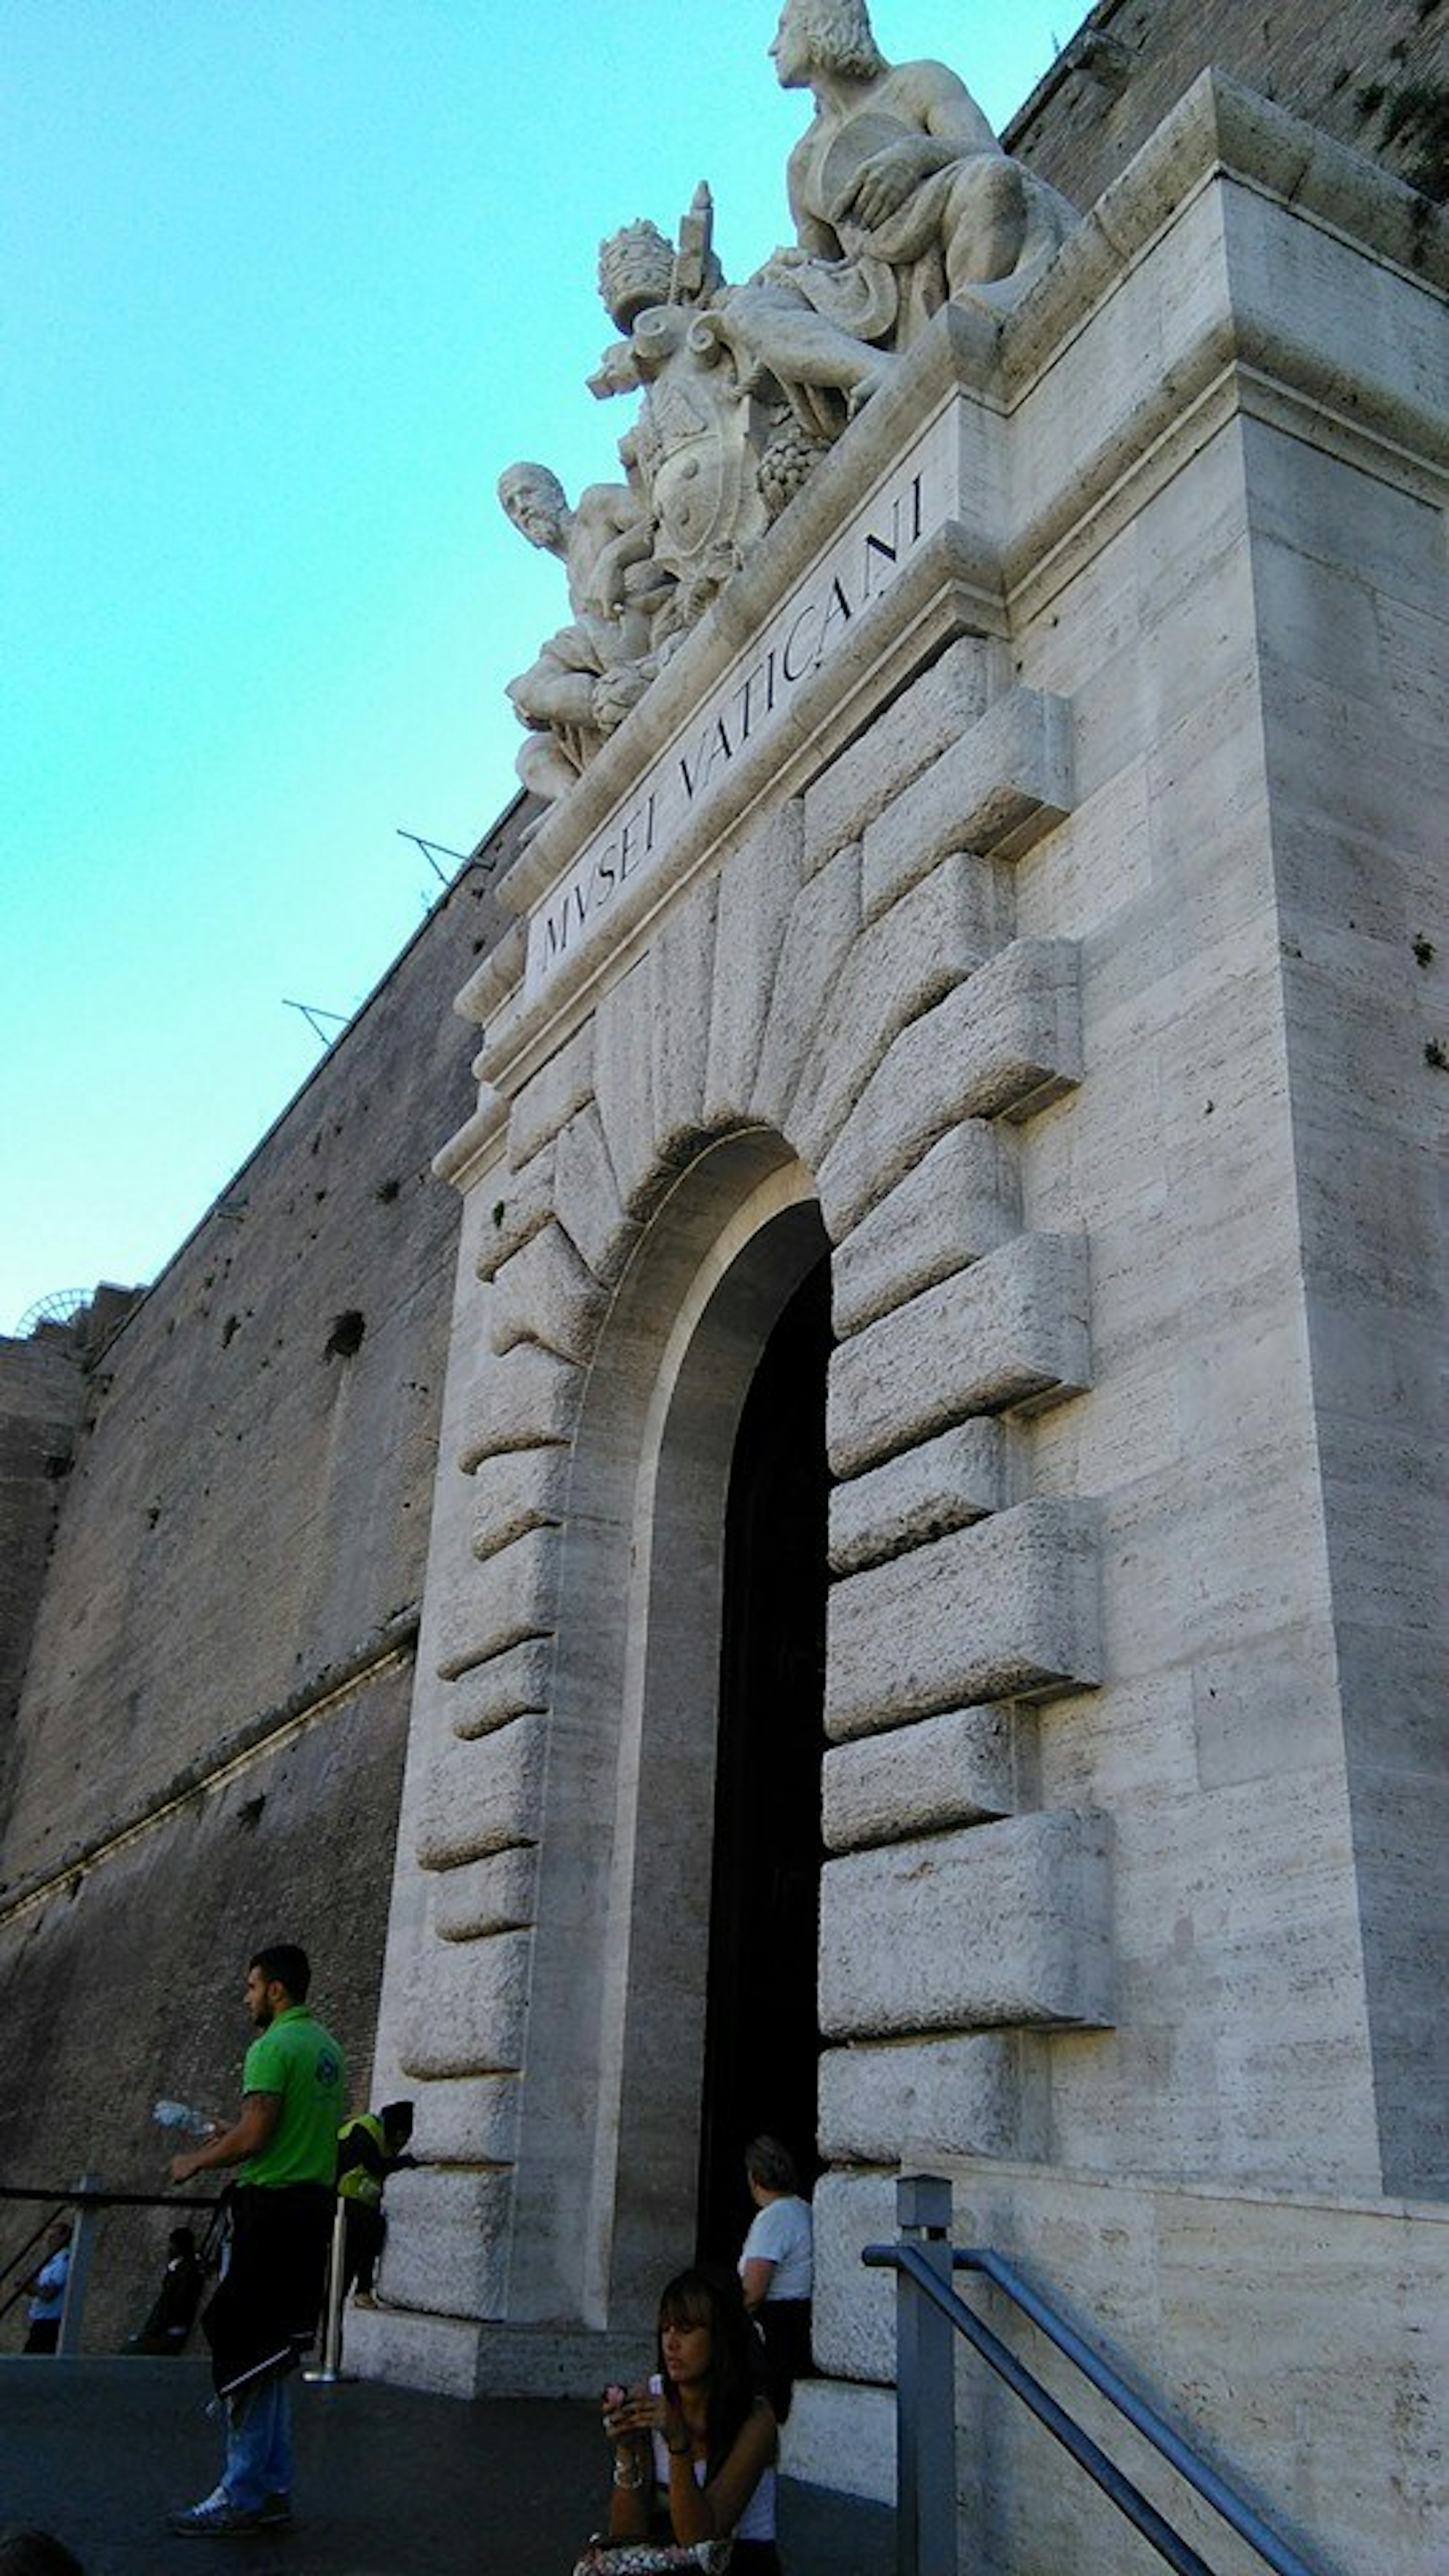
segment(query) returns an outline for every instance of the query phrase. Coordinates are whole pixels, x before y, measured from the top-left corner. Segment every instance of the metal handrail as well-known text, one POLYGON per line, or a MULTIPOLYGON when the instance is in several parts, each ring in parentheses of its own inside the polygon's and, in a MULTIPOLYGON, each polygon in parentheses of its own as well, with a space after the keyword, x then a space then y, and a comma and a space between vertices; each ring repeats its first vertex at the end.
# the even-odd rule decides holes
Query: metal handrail
MULTIPOLYGON (((946 2328, 958 2330, 1179 2576, 1214 2576, 1207 2564, 1064 2408, 949 2285, 952 2270, 970 2270, 990 2280, 1214 2509, 1276 2576, 1316 2576, 1307 2562, 1285 2542, 1028 2282, 1007 2259, 986 2248, 955 2249, 945 2241, 950 2212, 950 2185, 937 2177, 916 2176, 898 2183, 898 2205, 905 2242, 863 2248, 865 2265, 890 2269, 923 2294, 946 2328)), ((917 2334, 897 2373, 902 2512, 898 2516, 900 2576, 955 2576, 955 2519, 938 2498, 930 2498, 917 2451, 920 2430, 907 2419, 929 2399, 923 2371, 942 2381, 933 2404, 951 2409, 950 2456, 954 2459, 954 2412, 947 2331, 944 2348, 917 2334)), ((942 2442, 939 2427, 930 2441, 939 2477, 942 2442)), ((905 2346, 907 2318, 899 2311, 898 2340, 905 2346)))
MULTIPOLYGON (((191 2195, 182 2203, 173 2192, 161 2194, 110 2190, 87 2174, 69 2189, 0 2184, 0 2200, 48 2204, 54 2218, 65 2209, 75 2210, 71 2233, 71 2256, 55 2353, 61 2359, 74 2358, 80 2351, 81 2329, 98 2213, 110 2207, 162 2207, 213 2210, 219 2206, 219 2195, 191 2195)), ((46 2231, 47 2219, 21 2249, 20 2261, 46 2231)), ((0 2317, 9 2312, 29 2284, 25 2283, 0 2307, 0 2317)))
POLYGON ((131 2206, 143 2207, 212 2208, 219 2205, 220 2195, 200 2195, 189 2192, 184 2202, 178 2199, 177 2186, 164 2193, 143 2193, 110 2189, 87 2182, 67 2189, 0 2185, 0 2201, 44 2201, 56 2205, 57 2215, 60 2208, 77 2205, 97 2208, 131 2206))

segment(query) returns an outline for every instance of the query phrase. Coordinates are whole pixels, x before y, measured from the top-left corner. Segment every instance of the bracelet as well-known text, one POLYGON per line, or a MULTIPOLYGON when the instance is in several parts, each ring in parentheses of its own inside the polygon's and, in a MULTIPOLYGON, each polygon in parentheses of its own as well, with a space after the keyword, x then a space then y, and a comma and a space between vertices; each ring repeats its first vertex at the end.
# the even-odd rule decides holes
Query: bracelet
POLYGON ((692 2449, 692 2443, 687 2439, 684 2445, 678 2446, 666 2441, 665 2447, 673 2459, 685 2459, 689 2457, 692 2449))
POLYGON ((642 2462, 624 2466, 616 2456, 613 2472, 613 2483, 616 2488, 633 2491, 642 2488, 647 2481, 642 2462))

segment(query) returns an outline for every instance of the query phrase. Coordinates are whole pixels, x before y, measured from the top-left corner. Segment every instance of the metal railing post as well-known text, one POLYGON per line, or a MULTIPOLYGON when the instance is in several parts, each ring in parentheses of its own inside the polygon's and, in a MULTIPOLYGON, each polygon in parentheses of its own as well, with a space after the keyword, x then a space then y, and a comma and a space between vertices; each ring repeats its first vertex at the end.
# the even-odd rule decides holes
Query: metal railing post
MULTIPOLYGON (((92 2203, 83 2199, 76 2203, 71 2235, 70 2258, 56 2348, 57 2357, 74 2357, 80 2353, 85 2301, 99 2215, 92 2203)), ((77 2184, 78 2193, 89 2193, 99 2189, 99 2177, 83 2173, 77 2184)))
MULTIPOLYGON (((903 2270, 897 2271, 897 2576, 957 2576, 954 2366, 954 2331, 948 2318, 903 2270)), ((919 2175, 897 2179, 897 2216, 900 2233, 950 2291, 952 2272, 950 2183, 942 2177, 919 2175)))
POLYGON ((319 2366, 303 2371, 302 2377, 310 2385, 335 2385, 341 2381, 342 2329, 345 2277, 346 2204, 340 2193, 336 2200, 324 2311, 323 2346, 319 2366))

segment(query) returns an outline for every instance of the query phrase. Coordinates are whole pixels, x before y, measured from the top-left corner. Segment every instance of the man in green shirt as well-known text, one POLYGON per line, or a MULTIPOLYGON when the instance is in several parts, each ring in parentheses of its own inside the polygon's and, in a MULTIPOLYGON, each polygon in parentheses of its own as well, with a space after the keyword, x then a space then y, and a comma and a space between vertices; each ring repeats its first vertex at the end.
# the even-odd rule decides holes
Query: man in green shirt
POLYGON ((202 2320, 212 2350, 214 2383, 226 2409, 227 2459, 222 2481, 205 2500, 167 2518, 171 2532, 214 2537, 281 2527, 291 2521, 292 2458, 288 2374, 313 2339, 323 2294, 334 2204, 338 2110, 345 2098, 343 2059, 337 2044, 306 2008, 311 1965, 297 1945, 275 1944, 255 1953, 248 1967, 244 2004, 256 2031, 244 2062, 241 2112, 235 2123, 171 2160, 171 2180, 182 2184, 198 2173, 233 2167, 231 2252, 221 2283, 202 2320))

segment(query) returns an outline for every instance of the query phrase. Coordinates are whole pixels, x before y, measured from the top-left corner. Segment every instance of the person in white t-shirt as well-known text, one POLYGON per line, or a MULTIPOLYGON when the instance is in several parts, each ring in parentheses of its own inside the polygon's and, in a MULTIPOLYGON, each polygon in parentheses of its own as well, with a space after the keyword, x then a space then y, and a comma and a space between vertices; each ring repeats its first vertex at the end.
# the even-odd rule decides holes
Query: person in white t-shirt
POLYGON ((809 2372, 813 2262, 813 2224, 809 2203, 800 2195, 797 2169, 787 2148, 764 2134, 751 2141, 745 2156, 746 2180, 757 2212, 745 2239, 738 2266, 745 2305, 760 2332, 765 2346, 765 2387, 777 2420, 783 2423, 788 2415, 795 2378, 809 2372))

